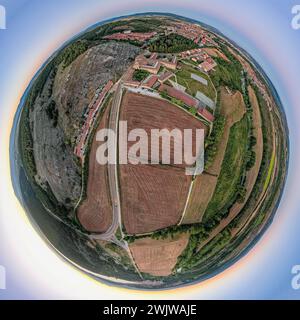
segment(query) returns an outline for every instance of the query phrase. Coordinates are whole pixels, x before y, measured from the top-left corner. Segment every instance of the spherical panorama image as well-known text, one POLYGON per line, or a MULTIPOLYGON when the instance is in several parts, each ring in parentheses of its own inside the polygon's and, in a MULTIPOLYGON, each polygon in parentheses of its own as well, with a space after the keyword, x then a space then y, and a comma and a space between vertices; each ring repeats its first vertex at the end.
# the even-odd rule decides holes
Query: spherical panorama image
POLYGON ((251 249, 272 221, 283 191, 288 165, 288 130, 282 105, 275 89, 263 70, 245 51, 214 28, 199 22, 173 15, 147 13, 114 19, 97 24, 73 38, 56 51, 40 69, 25 92, 16 114, 11 137, 11 167, 15 192, 34 227, 53 250, 70 263, 96 279, 120 286, 144 289, 159 289, 182 286, 209 278, 226 269, 251 249))

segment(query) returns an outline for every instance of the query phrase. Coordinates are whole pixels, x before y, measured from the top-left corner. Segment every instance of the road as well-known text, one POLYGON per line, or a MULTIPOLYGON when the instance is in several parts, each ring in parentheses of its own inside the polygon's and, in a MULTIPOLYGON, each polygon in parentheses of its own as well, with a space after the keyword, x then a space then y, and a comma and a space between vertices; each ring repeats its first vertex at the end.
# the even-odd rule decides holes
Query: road
POLYGON ((118 172, 118 167, 117 162, 118 158, 117 155, 118 131, 119 113, 122 97, 123 89, 121 80, 117 85, 112 104, 110 115, 108 128, 112 130, 116 133, 114 137, 115 139, 112 146, 114 154, 114 164, 108 164, 108 176, 110 195, 111 200, 112 204, 113 218, 112 224, 106 232, 101 234, 91 234, 90 238, 94 239, 103 240, 112 240, 117 241, 115 234, 119 226, 121 229, 121 208, 119 191, 118 172))
POLYGON ((108 129, 114 130, 115 134, 113 144, 112 146, 114 154, 114 160, 112 164, 108 164, 108 179, 109 183, 110 197, 112 205, 113 219, 112 223, 108 230, 104 233, 100 234, 92 234, 88 237, 95 240, 103 240, 112 242, 116 244, 126 250, 137 272, 142 280, 143 278, 134 260, 128 245, 126 241, 117 239, 116 232, 119 226, 122 235, 121 205, 119 192, 118 169, 118 128, 120 108, 122 100, 123 88, 123 83, 121 78, 116 85, 116 90, 113 98, 112 105, 110 113, 108 129))

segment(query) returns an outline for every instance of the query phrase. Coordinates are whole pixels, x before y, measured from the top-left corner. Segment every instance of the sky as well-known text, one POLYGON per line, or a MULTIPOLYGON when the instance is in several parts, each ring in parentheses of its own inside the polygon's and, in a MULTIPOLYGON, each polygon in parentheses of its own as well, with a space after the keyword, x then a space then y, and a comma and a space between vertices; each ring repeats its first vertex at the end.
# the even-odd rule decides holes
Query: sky
POLYGON ((186 0, 182 1, 160 0, 113 0, 109 1, 97 0, 0 0, 0 4, 6 7, 7 30, 0 30, 0 173, 0 264, 6 268, 6 290, 0 290, 0 299, 153 299, 300 299, 300 291, 293 289, 291 285, 292 277, 291 270, 294 265, 300 264, 300 235, 298 231, 300 224, 299 180, 300 172, 297 168, 300 159, 300 151, 298 146, 300 111, 300 94, 299 85, 300 63, 300 30, 294 30, 291 26, 292 16, 292 7, 297 4, 297 0, 240 1, 236 0, 186 0), (149 292, 117 288, 105 285, 92 279, 59 258, 44 242, 29 222, 13 191, 9 166, 9 137, 14 115, 16 111, 21 97, 33 76, 50 55, 66 41, 93 24, 114 17, 130 14, 152 11, 174 13, 201 21, 215 27, 246 50, 261 66, 274 84, 282 101, 287 118, 290 134, 290 156, 289 173, 282 200, 273 223, 253 249, 232 266, 216 276, 204 282, 179 289, 156 292, 149 292))

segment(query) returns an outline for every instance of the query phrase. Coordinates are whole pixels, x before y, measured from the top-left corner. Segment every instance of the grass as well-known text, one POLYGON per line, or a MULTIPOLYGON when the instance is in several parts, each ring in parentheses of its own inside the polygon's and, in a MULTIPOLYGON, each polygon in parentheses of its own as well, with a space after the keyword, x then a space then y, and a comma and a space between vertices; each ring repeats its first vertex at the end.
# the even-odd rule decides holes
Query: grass
POLYGON ((134 81, 138 81, 140 82, 146 79, 150 74, 149 72, 145 70, 140 70, 138 69, 134 71, 133 76, 134 77, 132 77, 134 81))
POLYGON ((247 149, 248 139, 248 128, 247 117, 244 116, 242 120, 233 125, 231 129, 227 146, 220 174, 218 180, 215 192, 206 210, 204 217, 204 221, 212 217, 223 209, 235 197, 237 190, 237 186, 239 183, 243 174, 245 155, 247 149))
POLYGON ((268 171, 267 177, 265 181, 263 191, 267 191, 266 190, 268 187, 270 182, 274 167, 275 163, 275 152, 273 152, 270 163, 268 171))
POLYGON ((186 92, 191 95, 195 97, 197 93, 197 91, 200 91, 213 100, 214 100, 216 94, 212 84, 209 77, 205 74, 195 69, 191 66, 185 64, 181 64, 181 70, 180 70, 176 72, 177 82, 181 85, 187 88, 186 92), (192 73, 202 77, 208 81, 208 85, 207 86, 203 84, 198 81, 191 78, 192 73))
POLYGON ((241 64, 230 52, 227 47, 222 45, 220 50, 228 57, 229 61, 226 61, 221 58, 216 57, 213 59, 217 62, 217 66, 211 74, 211 78, 216 88, 223 86, 228 86, 232 90, 237 90, 242 91, 241 73, 243 69, 241 64))

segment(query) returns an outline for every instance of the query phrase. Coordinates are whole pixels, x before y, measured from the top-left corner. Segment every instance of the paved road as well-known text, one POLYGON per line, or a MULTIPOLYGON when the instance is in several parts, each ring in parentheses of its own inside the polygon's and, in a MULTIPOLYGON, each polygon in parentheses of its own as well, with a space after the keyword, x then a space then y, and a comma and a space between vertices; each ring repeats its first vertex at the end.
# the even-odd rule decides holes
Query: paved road
POLYGON ((113 143, 112 147, 114 151, 114 164, 108 164, 108 175, 110 195, 113 209, 113 220, 111 225, 108 230, 104 233, 100 234, 91 234, 90 236, 92 239, 109 240, 115 239, 115 233, 120 225, 121 227, 121 209, 120 202, 119 187, 118 178, 117 157, 118 127, 120 104, 121 104, 123 88, 122 87, 122 82, 120 81, 116 89, 114 96, 110 113, 109 124, 108 128, 115 132, 115 139, 113 143))

